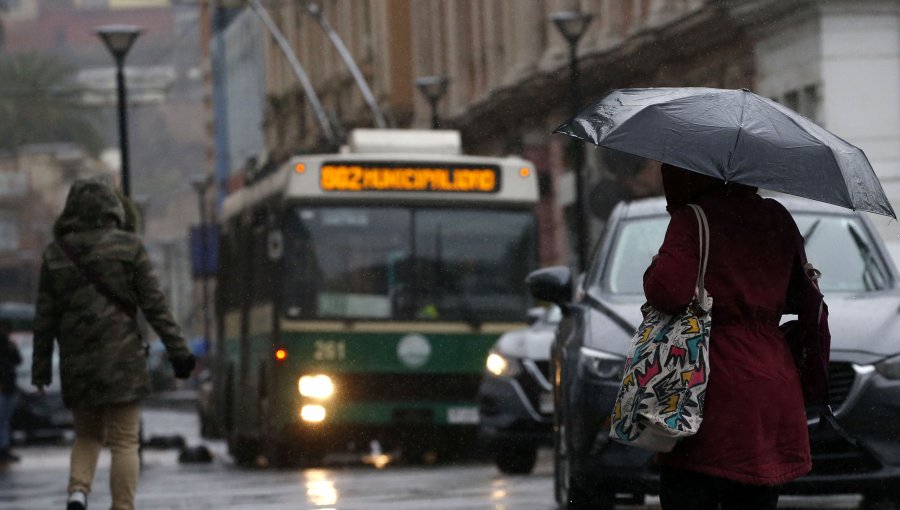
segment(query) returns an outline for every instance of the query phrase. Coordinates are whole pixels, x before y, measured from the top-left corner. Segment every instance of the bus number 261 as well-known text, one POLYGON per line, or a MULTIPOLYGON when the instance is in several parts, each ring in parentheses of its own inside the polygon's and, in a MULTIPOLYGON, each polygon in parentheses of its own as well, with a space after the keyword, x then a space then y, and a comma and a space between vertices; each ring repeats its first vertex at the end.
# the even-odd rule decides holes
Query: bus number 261
POLYGON ((346 357, 346 346, 344 340, 316 340, 314 343, 314 351, 313 358, 317 361, 343 361, 346 357))

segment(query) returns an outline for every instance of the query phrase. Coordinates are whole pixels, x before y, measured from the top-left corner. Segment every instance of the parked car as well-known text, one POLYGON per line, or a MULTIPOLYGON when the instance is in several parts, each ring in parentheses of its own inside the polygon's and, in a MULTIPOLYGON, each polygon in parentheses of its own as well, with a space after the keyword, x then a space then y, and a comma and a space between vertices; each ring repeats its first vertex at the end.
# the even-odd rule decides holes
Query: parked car
MULTIPOLYGON (((641 276, 660 246, 669 220, 662 197, 619 204, 611 215, 586 274, 577 290, 569 268, 555 267, 539 270, 528 276, 529 289, 536 298, 557 303, 564 315, 551 349, 551 378, 555 400, 554 431, 555 496, 562 509, 613 508, 616 502, 640 503, 646 494, 657 494, 658 472, 652 452, 608 441, 609 418, 621 378, 624 358, 633 332, 641 320, 639 308, 644 301, 641 276)), ((794 217, 806 240, 809 260, 824 273, 820 283, 830 309, 832 339, 830 396, 838 423, 859 440, 856 446, 838 437, 830 428, 820 426, 817 414, 808 412, 813 461, 813 472, 785 486, 784 493, 803 494, 863 493, 868 508, 900 508, 900 444, 897 425, 900 421, 900 289, 896 267, 866 217, 848 210, 800 199, 778 196, 794 217)))
POLYGON ((486 369, 480 385, 477 398, 479 413, 479 437, 494 459, 501 472, 512 474, 526 474, 532 471, 536 462, 538 447, 551 445, 553 404, 548 373, 550 350, 556 328, 561 318, 561 311, 556 305, 530 311, 533 321, 529 327, 510 331, 502 335, 493 346, 486 360, 486 369))
POLYGON ((34 313, 33 305, 25 303, 2 303, 0 307, 0 318, 9 319, 13 325, 12 339, 19 348, 23 361, 17 368, 16 375, 19 396, 11 421, 12 434, 15 439, 27 442, 35 440, 60 439, 71 433, 73 426, 71 411, 63 404, 59 375, 59 358, 58 349, 54 350, 52 361, 54 377, 51 385, 45 388, 45 395, 39 395, 31 382, 31 374, 33 345, 32 324, 34 313))

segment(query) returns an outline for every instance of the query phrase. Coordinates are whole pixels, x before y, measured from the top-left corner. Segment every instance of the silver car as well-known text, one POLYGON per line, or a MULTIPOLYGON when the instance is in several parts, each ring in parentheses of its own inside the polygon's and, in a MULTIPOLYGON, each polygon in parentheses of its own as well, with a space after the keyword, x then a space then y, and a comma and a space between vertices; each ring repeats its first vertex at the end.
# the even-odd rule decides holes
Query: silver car
POLYGON ((538 447, 551 445, 553 403, 548 373, 550 350, 558 323, 563 315, 557 306, 530 310, 533 321, 529 327, 507 332, 500 337, 490 351, 486 360, 485 373, 480 384, 477 400, 479 411, 479 438, 488 449, 500 471, 511 474, 526 474, 532 471, 536 461, 538 447))

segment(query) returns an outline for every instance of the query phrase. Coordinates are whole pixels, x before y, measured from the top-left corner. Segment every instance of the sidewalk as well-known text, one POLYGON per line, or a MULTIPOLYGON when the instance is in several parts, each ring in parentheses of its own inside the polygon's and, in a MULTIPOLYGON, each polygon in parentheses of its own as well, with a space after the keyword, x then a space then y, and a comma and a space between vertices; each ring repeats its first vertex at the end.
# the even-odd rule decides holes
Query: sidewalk
POLYGON ((196 409, 198 392, 194 389, 177 389, 169 391, 155 393, 142 401, 142 406, 146 408, 159 409, 173 409, 192 410, 196 409))

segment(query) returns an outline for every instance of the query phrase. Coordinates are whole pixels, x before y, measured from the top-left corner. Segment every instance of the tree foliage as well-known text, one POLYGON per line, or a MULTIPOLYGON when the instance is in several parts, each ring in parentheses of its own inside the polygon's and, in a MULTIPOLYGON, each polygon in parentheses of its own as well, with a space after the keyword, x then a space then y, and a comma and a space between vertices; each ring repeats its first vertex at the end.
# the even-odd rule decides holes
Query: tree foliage
POLYGON ((73 142, 81 145, 96 156, 105 145, 96 125, 99 118, 97 109, 85 106, 81 101, 83 89, 75 83, 72 76, 74 69, 53 55, 32 53, 28 54, 0 55, 0 148, 13 152, 23 145, 37 143, 73 142))

